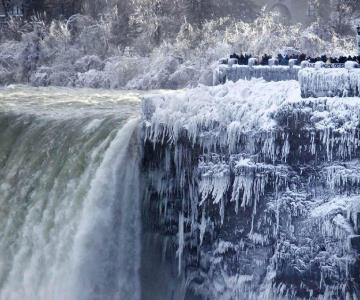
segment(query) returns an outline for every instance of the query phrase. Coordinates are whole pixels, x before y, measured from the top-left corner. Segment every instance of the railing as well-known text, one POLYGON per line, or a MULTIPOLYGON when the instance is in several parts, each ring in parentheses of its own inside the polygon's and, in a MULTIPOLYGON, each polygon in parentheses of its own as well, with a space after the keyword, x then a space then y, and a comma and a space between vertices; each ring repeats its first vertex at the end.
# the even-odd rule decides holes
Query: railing
POLYGON ((269 59, 268 65, 258 64, 258 60, 255 58, 251 58, 248 60, 248 64, 239 64, 237 58, 232 58, 228 59, 223 59, 219 60, 219 65, 226 65, 230 67, 233 66, 246 66, 253 67, 262 66, 264 67, 269 66, 274 67, 279 66, 284 67, 288 66, 289 68, 296 66, 303 68, 335 68, 333 69, 340 68, 346 68, 347 63, 351 63, 353 66, 353 68, 358 68, 360 65, 353 61, 348 61, 345 63, 325 63, 321 61, 315 63, 311 63, 308 61, 302 61, 299 65, 297 59, 289 59, 288 64, 286 65, 278 63, 280 62, 276 59, 269 59))

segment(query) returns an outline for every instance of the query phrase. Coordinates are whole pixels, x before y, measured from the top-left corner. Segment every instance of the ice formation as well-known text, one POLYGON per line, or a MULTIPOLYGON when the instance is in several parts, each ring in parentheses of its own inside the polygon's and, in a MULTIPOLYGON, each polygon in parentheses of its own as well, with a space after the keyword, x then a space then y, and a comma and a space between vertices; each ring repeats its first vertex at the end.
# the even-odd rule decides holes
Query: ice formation
POLYGON ((267 81, 297 80, 300 67, 291 65, 289 66, 277 66, 273 65, 265 66, 257 66, 235 65, 221 65, 214 70, 213 84, 214 85, 228 81, 247 80, 254 78, 262 78, 267 81))
POLYGON ((357 195, 360 182, 358 161, 360 137, 358 128, 360 103, 359 98, 301 98, 299 84, 295 81, 267 82, 261 79, 231 81, 223 85, 171 92, 159 92, 144 97, 142 104, 145 149, 144 168, 149 171, 146 201, 147 208, 157 216, 153 221, 177 248, 180 270, 187 276, 189 288, 202 296, 212 299, 244 299, 315 298, 319 299, 357 297, 360 280, 358 243, 359 239, 359 199, 357 195))
POLYGON ((299 80, 303 97, 313 97, 338 96, 342 97, 355 96, 360 96, 360 69, 354 68, 331 69, 323 68, 319 69, 309 68, 304 68, 299 73, 299 80))

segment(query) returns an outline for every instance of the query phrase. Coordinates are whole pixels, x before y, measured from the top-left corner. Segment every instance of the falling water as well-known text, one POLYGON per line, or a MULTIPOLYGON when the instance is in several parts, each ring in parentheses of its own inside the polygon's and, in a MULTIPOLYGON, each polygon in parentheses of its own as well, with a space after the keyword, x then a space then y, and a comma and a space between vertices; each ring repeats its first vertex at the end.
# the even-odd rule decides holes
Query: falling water
POLYGON ((139 159, 137 132, 138 96, 129 93, 57 89, 33 89, 17 87, 2 90, 0 94, 0 282, 0 300, 35 299, 125 299, 136 300, 141 298, 140 280, 141 226, 139 159))

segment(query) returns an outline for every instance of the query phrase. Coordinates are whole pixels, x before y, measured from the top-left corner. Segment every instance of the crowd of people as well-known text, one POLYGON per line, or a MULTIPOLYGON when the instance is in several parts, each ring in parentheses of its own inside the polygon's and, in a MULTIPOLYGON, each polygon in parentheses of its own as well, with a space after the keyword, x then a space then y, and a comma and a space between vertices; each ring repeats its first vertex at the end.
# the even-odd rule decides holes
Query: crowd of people
MULTIPOLYGON (((318 57, 310 57, 305 54, 301 54, 297 55, 295 54, 289 55, 285 55, 279 54, 274 57, 270 55, 265 54, 260 58, 256 57, 258 65, 268 65, 270 59, 275 58, 276 64, 285 66, 288 65, 291 59, 295 60, 295 65, 300 65, 302 61, 308 61, 311 63, 315 63, 321 61, 327 64, 343 64, 348 61, 354 61, 360 64, 360 56, 353 56, 344 57, 346 56, 334 57, 329 57, 325 55, 318 57)), ((249 59, 253 57, 252 55, 244 54, 239 55, 235 53, 229 57, 237 60, 237 64, 242 65, 248 65, 249 59)), ((226 63, 228 62, 223 62, 226 63)))

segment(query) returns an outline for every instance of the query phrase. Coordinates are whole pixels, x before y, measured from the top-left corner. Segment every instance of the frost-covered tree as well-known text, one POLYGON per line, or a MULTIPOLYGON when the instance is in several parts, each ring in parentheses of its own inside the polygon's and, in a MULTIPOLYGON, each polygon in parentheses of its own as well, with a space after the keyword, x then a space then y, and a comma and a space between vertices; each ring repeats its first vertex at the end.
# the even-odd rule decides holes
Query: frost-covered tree
POLYGON ((23 6, 23 2, 20 0, 1 0, 2 8, 3 6, 4 10, 5 16, 11 16, 18 15, 22 15, 23 11, 22 12, 23 6))
POLYGON ((155 44, 160 44, 162 40, 169 35, 173 35, 177 33, 185 18, 185 12, 182 5, 182 0, 132 0, 134 11, 133 15, 131 16, 132 24, 138 28, 138 30, 150 36, 152 40, 155 44))
POLYGON ((318 10, 318 15, 322 21, 329 21, 329 20, 331 13, 331 0, 317 0, 316 3, 318 10))
POLYGON ((25 0, 23 6, 24 4, 24 10, 25 16, 29 17, 33 15, 40 14, 44 12, 45 12, 45 0, 25 0))
POLYGON ((109 6, 108 4, 104 5, 104 1, 100 0, 84 0, 83 3, 83 12, 95 18, 100 14, 104 12, 109 6))
POLYGON ((1 0, 1 4, 4 10, 5 17, 6 16, 8 16, 8 12, 7 5, 8 4, 6 0, 1 0))
MULTIPOLYGON (((23 0, 21 4, 24 10, 25 17, 30 17, 34 15, 39 15, 46 14, 49 19, 56 19, 62 17, 67 18, 74 14, 81 12, 83 4, 83 0, 23 0)), ((3 0, 6 1, 10 1, 10 0, 3 0)), ((12 2, 16 0, 11 0, 12 2)))
POLYGON ((188 18, 190 22, 200 25, 206 20, 214 19, 222 17, 230 17, 239 20, 244 20, 249 21, 255 18, 258 12, 258 8, 252 0, 225 0, 221 1, 215 0, 184 0, 186 4, 186 13, 188 18))
POLYGON ((135 10, 131 2, 127 0, 113 0, 111 10, 110 12, 111 20, 110 24, 111 28, 110 30, 111 34, 111 42, 122 47, 127 47, 136 36, 137 32, 136 33, 137 28, 135 24, 131 24, 131 17, 135 10))
POLYGON ((332 23, 336 31, 342 34, 346 33, 350 30, 349 25, 351 21, 352 17, 355 12, 360 10, 360 0, 332 0, 331 7, 332 5, 332 13, 331 15, 332 23))
POLYGON ((83 0, 44 0, 44 6, 47 13, 50 17, 54 18, 63 17, 67 18, 74 14, 79 13, 81 10, 83 4, 83 0))

